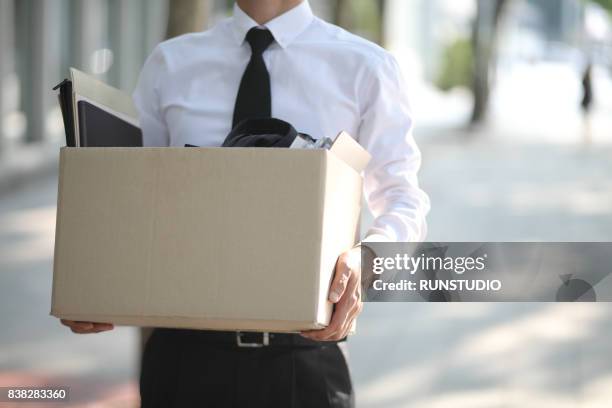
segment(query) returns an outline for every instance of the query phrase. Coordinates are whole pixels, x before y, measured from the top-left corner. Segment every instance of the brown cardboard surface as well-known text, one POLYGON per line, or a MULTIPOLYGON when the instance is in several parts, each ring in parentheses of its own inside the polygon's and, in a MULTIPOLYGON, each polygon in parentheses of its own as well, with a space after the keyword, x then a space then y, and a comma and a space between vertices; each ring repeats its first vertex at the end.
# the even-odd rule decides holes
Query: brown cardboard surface
POLYGON ((359 212, 361 179, 357 172, 333 154, 324 150, 187 148, 63 148, 61 152, 52 307, 51 313, 55 316, 74 320, 101 321, 140 326, 204 328, 223 330, 295 331, 324 327, 329 321, 331 306, 326 299, 337 255, 353 246, 359 212))

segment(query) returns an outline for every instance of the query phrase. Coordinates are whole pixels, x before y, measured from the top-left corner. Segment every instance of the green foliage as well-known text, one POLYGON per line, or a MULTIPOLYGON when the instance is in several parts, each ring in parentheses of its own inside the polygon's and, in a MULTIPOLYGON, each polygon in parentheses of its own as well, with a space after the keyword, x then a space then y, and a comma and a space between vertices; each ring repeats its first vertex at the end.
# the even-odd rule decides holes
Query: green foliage
POLYGON ((350 2, 353 8, 355 29, 361 34, 373 41, 377 41, 377 32, 379 31, 381 22, 381 17, 378 13, 377 4, 374 0, 354 0, 350 2))
POLYGON ((600 5, 604 8, 609 12, 612 13, 612 0, 588 0, 594 3, 596 3, 600 5))
POLYGON ((455 87, 470 87, 472 78, 473 60, 472 44, 468 38, 457 38, 448 44, 444 49, 441 61, 441 65, 438 77, 436 81, 436 86, 442 90, 447 91, 455 87))
POLYGON ((383 10, 387 0, 332 0, 334 10, 333 23, 370 40, 378 43, 382 46, 383 40, 383 10))

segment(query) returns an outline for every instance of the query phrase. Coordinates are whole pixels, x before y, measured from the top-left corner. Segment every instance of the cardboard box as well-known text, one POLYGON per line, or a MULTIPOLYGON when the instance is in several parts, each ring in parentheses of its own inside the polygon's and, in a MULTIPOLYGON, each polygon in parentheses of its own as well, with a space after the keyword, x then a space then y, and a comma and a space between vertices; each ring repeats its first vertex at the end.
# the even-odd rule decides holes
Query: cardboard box
POLYGON ((331 150, 232 148, 63 148, 61 152, 51 315, 66 319, 140 326, 290 332, 323 327, 329 323, 332 307, 327 297, 337 256, 354 245, 359 216, 362 190, 360 173, 370 157, 348 135, 342 134, 331 150))

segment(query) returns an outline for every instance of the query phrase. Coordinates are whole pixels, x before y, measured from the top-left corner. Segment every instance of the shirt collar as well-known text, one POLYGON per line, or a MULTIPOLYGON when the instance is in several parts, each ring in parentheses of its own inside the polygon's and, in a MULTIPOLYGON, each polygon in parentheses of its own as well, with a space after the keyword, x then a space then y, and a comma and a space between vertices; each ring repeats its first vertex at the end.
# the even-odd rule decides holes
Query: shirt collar
MULTIPOLYGON (((272 33, 276 42, 283 48, 287 47, 297 36, 303 32, 312 21, 313 14, 310 6, 308 0, 304 0, 299 5, 279 16, 262 25, 272 33)), ((251 28, 260 26, 235 3, 234 6, 234 12, 232 24, 234 35, 238 44, 241 45, 244 41, 247 33, 251 28)))

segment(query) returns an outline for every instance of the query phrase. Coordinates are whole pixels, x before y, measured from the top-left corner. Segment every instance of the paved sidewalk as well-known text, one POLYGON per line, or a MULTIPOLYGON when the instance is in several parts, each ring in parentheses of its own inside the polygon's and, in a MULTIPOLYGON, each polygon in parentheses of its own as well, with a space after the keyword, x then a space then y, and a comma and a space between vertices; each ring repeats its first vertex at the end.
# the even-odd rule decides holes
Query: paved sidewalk
MULTIPOLYGON (((531 407, 587 408, 608 406, 612 396, 612 310, 605 304, 368 304, 359 322, 358 333, 350 340, 351 362, 360 407, 456 407, 460 408, 531 407)), ((610 240, 612 236, 612 151, 609 147, 487 143, 486 138, 464 144, 458 136, 437 137, 435 132, 420 135, 425 158, 421 179, 432 200, 429 240, 610 240)), ((0 333, 0 385, 57 383, 73 386, 73 406, 118 407, 137 406, 136 367, 138 337, 133 329, 122 328, 109 333, 90 336, 75 336, 49 316, 51 272, 57 180, 52 175, 0 197, 0 304, 4 326, 0 333)))
MULTIPOLYGON (((550 407, 585 408, 608 407, 612 398, 612 310, 606 303, 588 304, 387 304, 367 304, 359 321, 358 333, 350 342, 352 364, 360 408, 377 407, 443 408, 550 407)), ((430 133, 422 134, 421 145, 425 154, 421 180, 423 187, 431 196, 432 209, 429 219, 429 241, 511 241, 515 240, 584 241, 612 241, 612 146, 590 146, 500 142, 500 137, 469 139, 466 135, 430 133)))
POLYGON ((57 173, 59 153, 59 146, 53 143, 37 143, 32 145, 4 146, 0 153, 0 197, 28 184, 32 181, 48 175, 52 175, 57 173))
POLYGON ((0 307, 3 327, 0 331, 0 386, 31 385, 62 385, 71 387, 71 406, 80 406, 98 401, 115 401, 107 404, 86 406, 136 407, 137 393, 135 380, 138 343, 137 333, 134 329, 120 328, 108 333, 82 336, 73 334, 53 317, 49 316, 50 304, 57 181, 54 175, 31 181, 27 186, 0 197, 0 307))

